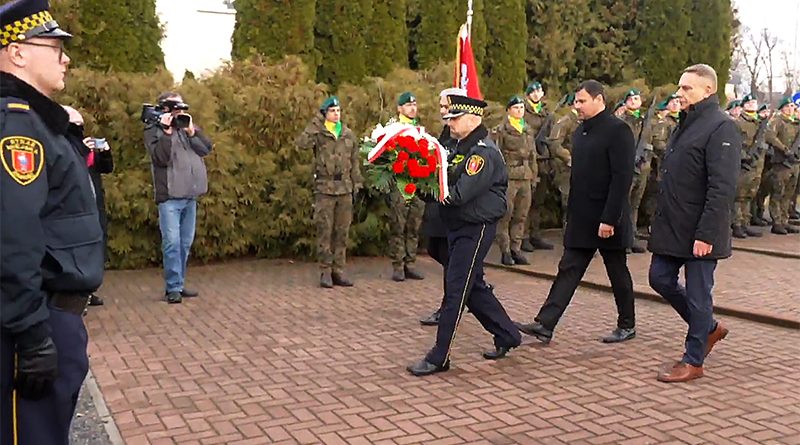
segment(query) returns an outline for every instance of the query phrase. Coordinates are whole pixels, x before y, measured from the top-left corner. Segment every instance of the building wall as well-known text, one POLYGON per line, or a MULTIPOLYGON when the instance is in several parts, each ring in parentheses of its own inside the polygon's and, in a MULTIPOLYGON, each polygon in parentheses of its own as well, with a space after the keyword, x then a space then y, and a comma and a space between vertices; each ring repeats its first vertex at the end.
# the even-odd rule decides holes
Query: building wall
POLYGON ((235 19, 235 13, 224 0, 157 0, 157 12, 166 32, 161 45, 165 55, 165 64, 178 82, 182 79, 186 70, 190 71, 197 76, 202 76, 214 70, 230 59, 231 49, 231 40, 235 19))

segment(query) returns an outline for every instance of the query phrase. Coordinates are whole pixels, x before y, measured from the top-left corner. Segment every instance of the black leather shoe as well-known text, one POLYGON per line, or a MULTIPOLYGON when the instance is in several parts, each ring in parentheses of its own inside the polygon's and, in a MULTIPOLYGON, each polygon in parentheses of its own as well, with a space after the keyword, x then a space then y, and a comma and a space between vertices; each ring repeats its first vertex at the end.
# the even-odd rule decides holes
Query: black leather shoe
POLYGON ((433 312, 431 315, 424 319, 420 319, 420 324, 424 326, 437 326, 439 322, 440 315, 440 311, 436 310, 438 311, 433 312))
POLYGON ((414 269, 409 267, 405 267, 404 272, 405 276, 407 279, 416 280, 424 280, 424 275, 418 271, 414 269))
POLYGON ((501 263, 504 265, 508 266, 512 266, 515 264, 513 258, 512 258, 510 253, 502 253, 501 256, 501 263))
POLYGON ((521 246, 521 250, 525 252, 534 252, 535 249, 530 240, 526 239, 524 241, 523 239, 521 246))
POLYGON ((104 305, 104 300, 100 297, 95 294, 90 294, 89 300, 88 302, 88 306, 100 306, 104 305))
POLYGON ((195 297, 199 296, 199 292, 195 290, 185 288, 180 292, 182 297, 187 298, 195 297))
POLYGON ((498 360, 504 358, 512 348, 510 347, 495 347, 495 349, 490 351, 485 351, 482 355, 485 359, 490 360, 498 360))
POLYGON ((529 265, 530 263, 526 257, 520 252, 512 250, 510 254, 515 264, 522 265, 529 265))
POLYGON ((392 276, 392 280, 396 282, 401 282, 405 281, 406 277, 404 271, 399 269, 395 269, 393 272, 392 276))
POLYGON ((532 237, 530 241, 531 241, 531 243, 535 249, 546 250, 553 250, 554 248, 553 244, 550 243, 540 238, 536 237, 532 237))
POLYGON ((327 289, 333 288, 333 283, 332 278, 330 272, 322 272, 320 276, 320 286, 323 288, 329 288, 327 289))
POLYGON ((626 329, 622 328, 615 328, 610 335, 602 338, 602 343, 617 343, 629 340, 635 338, 636 334, 635 328, 626 329))
POLYGON ((545 344, 549 344, 552 339, 553 335, 553 331, 546 328, 538 322, 534 322, 529 324, 524 324, 515 322, 516 327, 523 333, 536 337, 540 341, 545 344))
POLYGON ((429 375, 440 372, 444 372, 449 370, 449 361, 442 366, 438 366, 433 364, 429 362, 425 359, 422 360, 409 366, 406 368, 408 372, 415 376, 424 376, 429 375))
POLYGON ((166 294, 166 299, 167 303, 172 304, 177 304, 182 302, 182 297, 180 293, 181 292, 174 291, 176 292, 171 292, 166 294))
POLYGON ((754 230, 748 227, 744 227, 744 230, 747 236, 752 237, 762 237, 762 233, 754 230))
POLYGON ((336 273, 332 273, 331 277, 334 285, 338 286, 347 287, 351 287, 354 285, 352 281, 347 278, 344 274, 336 273))

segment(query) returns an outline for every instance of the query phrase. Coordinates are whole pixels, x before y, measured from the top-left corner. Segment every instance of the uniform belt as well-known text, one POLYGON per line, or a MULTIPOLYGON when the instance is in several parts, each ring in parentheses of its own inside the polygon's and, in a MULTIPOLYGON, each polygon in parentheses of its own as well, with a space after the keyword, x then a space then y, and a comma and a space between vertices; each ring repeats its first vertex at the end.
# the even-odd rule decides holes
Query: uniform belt
POLYGON ((48 304, 54 308, 70 313, 78 315, 83 315, 88 305, 90 294, 88 293, 66 292, 51 292, 48 296, 48 304))

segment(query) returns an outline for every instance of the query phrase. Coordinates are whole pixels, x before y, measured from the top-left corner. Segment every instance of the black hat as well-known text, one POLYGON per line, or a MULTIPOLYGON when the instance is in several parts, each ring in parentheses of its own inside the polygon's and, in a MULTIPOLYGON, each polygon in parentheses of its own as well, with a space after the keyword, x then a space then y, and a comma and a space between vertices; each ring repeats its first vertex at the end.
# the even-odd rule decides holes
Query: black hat
POLYGON ((524 102, 523 98, 517 95, 513 95, 509 100, 507 104, 506 109, 507 110, 513 106, 516 105, 520 104, 524 104, 524 102))
POLYGON ((59 28, 58 24, 49 12, 49 0, 13 0, 7 4, 0 6, 0 47, 5 47, 12 43, 36 37, 46 38, 69 39, 72 35, 59 28))
POLYGON ((458 95, 447 95, 448 107, 448 113, 442 118, 449 119, 460 116, 464 114, 471 114, 482 117, 487 104, 485 101, 464 96, 458 95))

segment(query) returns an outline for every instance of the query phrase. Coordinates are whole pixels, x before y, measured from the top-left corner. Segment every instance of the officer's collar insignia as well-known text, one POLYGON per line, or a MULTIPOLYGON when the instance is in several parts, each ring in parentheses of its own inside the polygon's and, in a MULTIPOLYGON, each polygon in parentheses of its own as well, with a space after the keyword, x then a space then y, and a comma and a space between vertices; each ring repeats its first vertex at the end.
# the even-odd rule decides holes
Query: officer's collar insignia
POLYGON ((469 159, 466 166, 466 173, 470 176, 476 175, 481 171, 485 164, 485 160, 481 156, 477 155, 472 155, 469 159))
POLYGON ((2 152, 1 160, 5 171, 20 185, 25 186, 31 183, 37 179, 41 173, 44 163, 44 152, 42 144, 38 141, 25 136, 10 136, 0 140, 0 149, 2 152))
POLYGON ((457 164, 461 163, 464 159, 464 155, 458 154, 456 154, 451 162, 451 164, 457 164))

